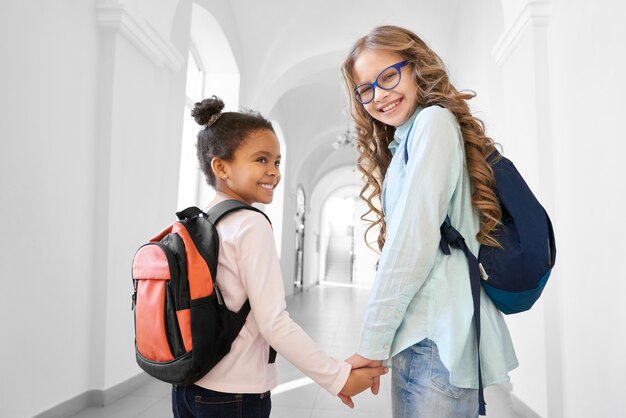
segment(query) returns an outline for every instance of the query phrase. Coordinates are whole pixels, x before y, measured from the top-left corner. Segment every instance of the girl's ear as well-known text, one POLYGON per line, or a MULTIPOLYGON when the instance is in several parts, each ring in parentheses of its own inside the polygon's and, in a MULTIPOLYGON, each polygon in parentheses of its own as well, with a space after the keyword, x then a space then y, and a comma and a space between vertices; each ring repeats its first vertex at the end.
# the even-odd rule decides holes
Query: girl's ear
POLYGON ((225 161, 215 156, 211 161, 211 167, 216 178, 223 180, 226 180, 228 177, 228 163, 225 161))

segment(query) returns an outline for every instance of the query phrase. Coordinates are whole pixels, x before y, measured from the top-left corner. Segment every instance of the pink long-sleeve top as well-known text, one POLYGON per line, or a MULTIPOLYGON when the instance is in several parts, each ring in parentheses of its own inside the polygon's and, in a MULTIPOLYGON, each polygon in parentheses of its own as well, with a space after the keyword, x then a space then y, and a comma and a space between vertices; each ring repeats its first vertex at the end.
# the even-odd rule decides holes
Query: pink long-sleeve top
POLYGON ((351 366, 330 356, 301 329, 290 317, 287 311, 282 276, 271 226, 262 214, 248 210, 239 210, 224 217, 216 226, 221 240, 217 272, 217 280, 226 304, 231 311, 238 311, 248 297, 251 305, 251 311, 242 330, 234 342, 230 351, 217 365, 195 384, 213 391, 232 393, 263 393, 277 386, 276 364, 268 364, 269 345, 295 366, 334 396, 342 389, 349 375, 351 366))

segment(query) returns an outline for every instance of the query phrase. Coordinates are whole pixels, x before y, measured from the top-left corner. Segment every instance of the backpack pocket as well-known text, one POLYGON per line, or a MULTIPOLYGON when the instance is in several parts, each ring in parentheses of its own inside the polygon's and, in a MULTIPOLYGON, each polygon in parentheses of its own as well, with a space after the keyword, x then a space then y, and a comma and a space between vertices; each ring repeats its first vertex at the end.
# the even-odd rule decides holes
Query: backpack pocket
POLYGON ((183 342, 178 321, 178 317, 175 306, 172 284, 178 281, 178 272, 173 268, 174 255, 167 247, 159 243, 151 243, 143 246, 138 250, 133 261, 132 275, 135 289, 134 299, 135 307, 135 330, 137 351, 147 360, 162 362, 170 361, 186 352, 183 342))

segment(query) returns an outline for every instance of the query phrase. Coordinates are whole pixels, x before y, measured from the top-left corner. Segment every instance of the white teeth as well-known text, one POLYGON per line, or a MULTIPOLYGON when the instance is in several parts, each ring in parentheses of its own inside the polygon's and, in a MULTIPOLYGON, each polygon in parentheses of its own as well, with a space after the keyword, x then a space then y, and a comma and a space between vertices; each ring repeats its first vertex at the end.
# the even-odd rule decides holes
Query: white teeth
POLYGON ((267 190, 273 190, 275 187, 275 185, 269 184, 260 184, 261 187, 267 190))
POLYGON ((391 109, 396 107, 398 104, 398 102, 393 102, 386 106, 381 109, 384 113, 385 112, 391 109))

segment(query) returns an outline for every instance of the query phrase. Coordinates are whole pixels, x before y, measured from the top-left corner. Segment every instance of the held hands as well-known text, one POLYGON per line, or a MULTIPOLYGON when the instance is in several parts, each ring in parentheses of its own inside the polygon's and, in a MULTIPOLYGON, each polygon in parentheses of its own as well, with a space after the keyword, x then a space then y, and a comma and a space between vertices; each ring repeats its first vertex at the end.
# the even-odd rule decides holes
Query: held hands
POLYGON ((387 373, 388 369, 382 366, 382 361, 378 360, 368 360, 356 354, 345 360, 352 365, 352 369, 344 387, 338 395, 344 404, 352 408, 355 406, 351 398, 352 397, 370 387, 373 394, 378 394, 380 385, 380 376, 387 373))
MULTIPOLYGON (((353 369, 365 367, 382 367, 382 360, 373 360, 367 359, 355 353, 352 356, 345 360, 347 363, 351 364, 353 369)), ((374 378, 374 382, 371 387, 371 391, 374 395, 378 394, 380 386, 380 374, 374 378)))

